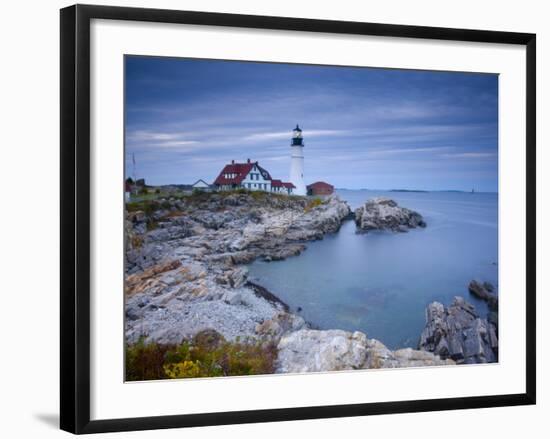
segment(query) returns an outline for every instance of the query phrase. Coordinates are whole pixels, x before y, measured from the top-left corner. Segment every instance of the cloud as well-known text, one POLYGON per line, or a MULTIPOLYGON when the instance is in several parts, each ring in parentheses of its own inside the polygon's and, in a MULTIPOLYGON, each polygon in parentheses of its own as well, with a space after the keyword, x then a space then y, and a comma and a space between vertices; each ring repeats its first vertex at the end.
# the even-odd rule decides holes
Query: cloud
POLYGON ((493 158, 497 156, 497 154, 493 152, 466 152, 462 153, 441 154, 442 157, 451 158, 464 158, 468 159, 493 158))
POLYGON ((128 139, 135 141, 167 141, 171 140, 180 139, 183 137, 189 137, 191 133, 183 132, 171 132, 173 133, 166 132, 162 132, 143 130, 137 130, 135 131, 130 131, 128 134, 128 139))
POLYGON ((454 147, 444 146, 438 147, 430 147, 408 148, 397 148, 375 149, 367 152, 371 155, 381 155, 404 154, 410 154, 431 152, 432 153, 436 152, 439 153, 442 151, 455 149, 454 147))
MULTIPOLYGON (((291 135, 291 131, 269 132, 255 133, 244 137, 244 140, 249 141, 260 141, 278 139, 290 139, 291 135)), ((304 137, 334 136, 343 135, 347 132, 340 130, 325 130, 320 129, 316 130, 304 130, 304 137)))
POLYGON ((186 146, 199 144, 200 142, 196 141, 174 140, 175 141, 169 141, 149 144, 150 146, 165 147, 169 147, 167 148, 186 146))

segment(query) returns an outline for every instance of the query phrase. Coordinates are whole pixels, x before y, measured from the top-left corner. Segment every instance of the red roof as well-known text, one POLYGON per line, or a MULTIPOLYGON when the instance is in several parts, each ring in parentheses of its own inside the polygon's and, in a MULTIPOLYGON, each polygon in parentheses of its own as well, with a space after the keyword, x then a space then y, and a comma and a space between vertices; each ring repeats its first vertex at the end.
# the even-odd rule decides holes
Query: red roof
POLYGON ((307 189, 334 189, 334 187, 326 182, 318 181, 307 186, 307 189))
POLYGON ((271 187, 282 187, 292 189, 296 187, 291 183, 271 178, 270 174, 256 162, 250 162, 248 163, 232 163, 225 166, 220 173, 214 182, 215 185, 240 185, 252 169, 254 165, 258 168, 266 180, 271 180, 271 187), (235 177, 229 178, 224 177, 227 174, 235 174, 235 177))
POLYGON ((233 163, 225 166, 213 184, 222 185, 239 184, 243 181, 253 167, 255 163, 233 163), (223 176, 226 174, 236 174, 235 178, 227 178, 223 176))
POLYGON ((279 187, 290 188, 292 189, 296 187, 291 183, 289 182, 282 182, 282 181, 277 179, 273 179, 272 181, 271 179, 271 186, 274 187, 279 187))

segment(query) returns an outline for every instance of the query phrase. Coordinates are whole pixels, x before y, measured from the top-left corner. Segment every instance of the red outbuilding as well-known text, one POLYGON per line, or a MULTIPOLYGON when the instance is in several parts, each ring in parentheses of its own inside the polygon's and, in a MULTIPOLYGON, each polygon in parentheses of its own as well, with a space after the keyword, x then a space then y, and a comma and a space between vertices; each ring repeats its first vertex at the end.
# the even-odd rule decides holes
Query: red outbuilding
POLYGON ((334 186, 331 185, 325 182, 319 181, 314 183, 307 186, 307 194, 310 195, 331 195, 334 191, 334 186))

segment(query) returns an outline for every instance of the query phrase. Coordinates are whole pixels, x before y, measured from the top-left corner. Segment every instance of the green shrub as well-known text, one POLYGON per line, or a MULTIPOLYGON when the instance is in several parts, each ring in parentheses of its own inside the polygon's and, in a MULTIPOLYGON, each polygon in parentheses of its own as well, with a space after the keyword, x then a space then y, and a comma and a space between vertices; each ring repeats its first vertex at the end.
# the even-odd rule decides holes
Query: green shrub
POLYGON ((323 200, 319 198, 315 198, 311 200, 310 200, 304 209, 305 212, 308 212, 313 209, 323 204, 324 204, 323 200))
POLYGON ((152 343, 145 345, 142 339, 137 344, 127 346, 126 355, 126 372, 127 380, 144 380, 148 379, 214 377, 225 376, 236 376, 273 373, 277 353, 275 345, 271 343, 264 343, 252 340, 229 342, 216 332, 208 329, 198 334, 191 341, 185 341, 178 346, 152 343))
POLYGON ((162 345, 154 343, 145 344, 142 338, 135 344, 126 346, 126 360, 125 369, 127 381, 136 381, 151 380, 167 378, 164 372, 163 365, 165 355, 167 351, 175 347, 172 345, 162 345))

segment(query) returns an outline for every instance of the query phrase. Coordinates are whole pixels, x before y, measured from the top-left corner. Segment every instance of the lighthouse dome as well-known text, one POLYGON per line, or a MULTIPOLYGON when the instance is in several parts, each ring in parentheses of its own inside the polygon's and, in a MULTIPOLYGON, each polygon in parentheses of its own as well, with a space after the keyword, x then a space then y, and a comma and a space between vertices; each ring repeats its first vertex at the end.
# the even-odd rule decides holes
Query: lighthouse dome
POLYGON ((302 130, 300 128, 298 124, 297 124, 295 129, 293 131, 292 141, 291 146, 303 146, 302 130))

